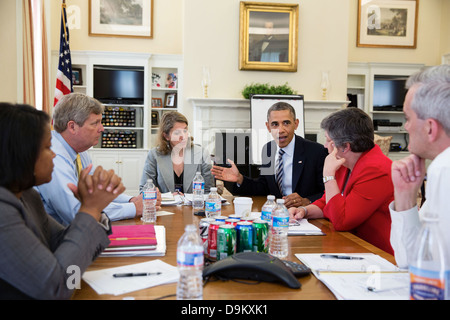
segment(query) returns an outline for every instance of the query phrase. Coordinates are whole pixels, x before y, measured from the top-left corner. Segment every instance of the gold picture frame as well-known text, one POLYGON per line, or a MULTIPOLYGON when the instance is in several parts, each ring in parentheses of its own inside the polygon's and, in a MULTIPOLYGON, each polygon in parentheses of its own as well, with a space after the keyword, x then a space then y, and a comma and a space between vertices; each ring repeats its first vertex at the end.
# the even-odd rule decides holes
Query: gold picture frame
POLYGON ((239 70, 246 70, 276 71, 293 72, 297 72, 298 54, 298 16, 299 4, 285 4, 253 2, 248 2, 240 1, 240 32, 239 55, 239 70))
POLYGON ((153 38, 153 0, 142 0, 138 2, 127 1, 123 2, 119 0, 89 0, 89 36, 104 36, 140 38, 153 38))
POLYGON ((393 0, 389 1, 381 0, 358 0, 358 18, 357 41, 357 47, 388 48, 407 48, 414 49, 417 45, 417 28, 419 0, 393 0))

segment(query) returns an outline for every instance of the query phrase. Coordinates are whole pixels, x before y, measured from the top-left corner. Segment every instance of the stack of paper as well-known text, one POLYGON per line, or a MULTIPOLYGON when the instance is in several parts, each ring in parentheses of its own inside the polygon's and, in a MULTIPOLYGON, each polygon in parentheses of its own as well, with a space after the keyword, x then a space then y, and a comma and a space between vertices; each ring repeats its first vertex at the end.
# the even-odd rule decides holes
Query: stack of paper
POLYGON ((161 194, 161 205, 164 206, 183 205, 184 203, 184 197, 179 194, 175 194, 175 195, 170 192, 165 193, 161 194))
POLYGON ((314 275, 328 287, 338 299, 355 300, 404 300, 409 299, 409 274, 377 255, 370 253, 347 254, 345 253, 332 253, 330 254, 296 254, 297 258, 311 269, 314 275))
POLYGON ((102 252, 101 256, 164 256, 166 251, 166 247, 165 230, 164 226, 157 226, 149 224, 150 225, 136 225, 112 226, 112 233, 109 237, 112 243, 102 252))
POLYGON ((293 223, 290 222, 289 226, 288 235, 324 235, 320 228, 317 227, 310 223, 309 223, 307 219, 302 219, 293 223))
POLYGON ((177 268, 166 263, 159 259, 142 263, 95 271, 88 271, 83 274, 82 278, 99 294, 109 294, 118 295, 155 286, 178 281, 179 275, 177 268), (156 273, 160 272, 161 274, 157 275, 130 277, 121 277, 119 278, 112 276, 117 273, 142 273, 140 272, 156 273))
MULTIPOLYGON (((165 193, 161 194, 161 205, 164 206, 185 205, 192 205, 193 198, 193 194, 192 193, 188 194, 189 193, 183 194, 174 194, 170 192, 165 193)), ((229 204, 226 199, 221 196, 221 200, 223 205, 229 204)), ((204 200, 206 201, 208 194, 204 194, 204 200)))
MULTIPOLYGON (((193 194, 191 193, 189 194, 184 194, 184 204, 187 205, 191 205, 193 200, 193 194)), ((225 198, 221 196, 220 195, 221 199, 222 205, 227 204, 229 204, 225 198)), ((206 201, 208 197, 208 194, 204 194, 204 201, 206 201)))

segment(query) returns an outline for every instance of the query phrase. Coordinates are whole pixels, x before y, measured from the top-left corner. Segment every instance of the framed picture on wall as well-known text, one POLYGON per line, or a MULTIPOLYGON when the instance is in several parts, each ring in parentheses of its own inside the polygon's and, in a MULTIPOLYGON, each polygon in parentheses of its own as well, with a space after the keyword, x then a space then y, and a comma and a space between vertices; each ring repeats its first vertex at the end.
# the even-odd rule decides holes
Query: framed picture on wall
POLYGON ((390 1, 380 0, 358 0, 358 20, 357 47, 405 48, 416 48, 418 11, 418 4, 419 0, 394 0, 390 1))
POLYGON ((297 71, 298 33, 298 4, 283 4, 252 2, 240 2, 240 25, 239 60, 239 70, 246 70, 283 71, 292 72, 297 71))
POLYGON ((153 0, 136 0, 132 1, 110 0, 89 0, 89 36, 96 36, 132 37, 147 38, 153 38, 153 0))

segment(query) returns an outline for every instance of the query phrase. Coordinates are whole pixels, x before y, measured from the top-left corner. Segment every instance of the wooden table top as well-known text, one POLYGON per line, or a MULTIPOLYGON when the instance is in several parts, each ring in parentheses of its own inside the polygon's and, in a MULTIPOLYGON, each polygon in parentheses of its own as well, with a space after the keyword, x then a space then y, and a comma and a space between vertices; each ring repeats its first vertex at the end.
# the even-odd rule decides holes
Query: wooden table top
MULTIPOLYGON (((310 299, 325 300, 336 299, 328 288, 311 274, 307 276, 299 278, 301 289, 292 289, 280 283, 261 282, 255 285, 251 285, 232 281, 210 281, 203 287, 203 300, 293 300, 310 299)), ((359 253, 372 252, 395 264, 394 257, 348 232, 336 232, 329 221, 325 219, 310 220, 308 221, 321 229, 326 234, 322 236, 288 236, 289 254, 287 260, 300 262, 294 255, 300 253, 359 253)), ((166 254, 162 257, 98 257, 87 270, 90 271, 145 262, 150 260, 159 259, 171 265, 176 266, 176 257, 177 243, 184 231, 185 225, 193 223, 197 225, 201 218, 193 215, 191 206, 167 206, 161 210, 173 212, 173 215, 161 216, 157 218, 157 225, 165 225, 166 233, 166 254)), ((98 295, 86 282, 82 281, 81 289, 75 290, 72 299, 81 300, 86 299, 93 300, 97 299, 104 300, 120 300, 126 297, 149 300, 170 296, 166 299, 176 299, 176 282, 133 292, 121 296, 107 295, 98 295)), ((254 197, 252 211, 260 211, 266 197, 254 197)), ((222 206, 222 215, 235 214, 231 196, 229 199, 230 205, 222 206)), ((141 224, 140 218, 114 222, 113 224, 141 224)))

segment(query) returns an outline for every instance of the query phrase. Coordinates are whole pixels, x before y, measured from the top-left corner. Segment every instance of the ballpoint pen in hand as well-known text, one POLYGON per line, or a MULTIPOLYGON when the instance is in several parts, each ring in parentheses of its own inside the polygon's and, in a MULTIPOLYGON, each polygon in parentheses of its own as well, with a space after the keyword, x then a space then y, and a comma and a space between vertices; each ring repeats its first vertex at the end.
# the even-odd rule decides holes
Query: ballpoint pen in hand
POLYGON ((185 205, 186 203, 186 201, 183 193, 178 190, 177 189, 177 193, 180 197, 182 201, 181 205, 185 205))

